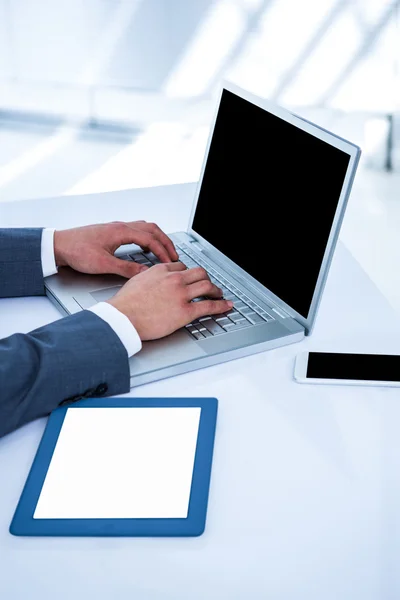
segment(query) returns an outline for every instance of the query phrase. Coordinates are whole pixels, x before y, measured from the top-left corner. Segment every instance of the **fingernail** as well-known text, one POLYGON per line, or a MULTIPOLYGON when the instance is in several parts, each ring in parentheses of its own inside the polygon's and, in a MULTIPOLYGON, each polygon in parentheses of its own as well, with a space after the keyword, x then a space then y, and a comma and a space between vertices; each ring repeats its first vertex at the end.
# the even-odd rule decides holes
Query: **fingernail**
POLYGON ((227 301, 228 306, 231 308, 233 307, 233 302, 231 301, 227 301))
POLYGON ((142 272, 148 270, 149 267, 148 267, 144 265, 140 267, 139 272, 142 272))

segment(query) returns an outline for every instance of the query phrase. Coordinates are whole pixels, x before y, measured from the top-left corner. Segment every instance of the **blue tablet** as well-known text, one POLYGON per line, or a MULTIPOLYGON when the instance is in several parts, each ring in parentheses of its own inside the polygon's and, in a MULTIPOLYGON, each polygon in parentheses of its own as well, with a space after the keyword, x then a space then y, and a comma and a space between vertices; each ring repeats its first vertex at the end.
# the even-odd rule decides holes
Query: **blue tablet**
POLYGON ((197 536, 202 534, 205 527, 218 403, 215 398, 110 398, 82 400, 68 407, 58 408, 51 414, 11 524, 10 533, 21 536, 197 536))

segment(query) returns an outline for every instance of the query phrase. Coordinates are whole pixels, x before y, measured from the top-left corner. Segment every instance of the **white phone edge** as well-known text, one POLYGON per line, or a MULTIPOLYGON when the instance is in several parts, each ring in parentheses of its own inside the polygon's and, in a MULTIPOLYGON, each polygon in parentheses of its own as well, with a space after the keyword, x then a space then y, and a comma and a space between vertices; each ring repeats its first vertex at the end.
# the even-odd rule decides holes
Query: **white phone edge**
POLYGON ((353 380, 306 378, 309 352, 305 351, 298 354, 295 359, 294 372, 294 379, 299 383, 323 385, 361 386, 376 387, 376 386, 383 387, 400 387, 400 382, 392 381, 353 380))

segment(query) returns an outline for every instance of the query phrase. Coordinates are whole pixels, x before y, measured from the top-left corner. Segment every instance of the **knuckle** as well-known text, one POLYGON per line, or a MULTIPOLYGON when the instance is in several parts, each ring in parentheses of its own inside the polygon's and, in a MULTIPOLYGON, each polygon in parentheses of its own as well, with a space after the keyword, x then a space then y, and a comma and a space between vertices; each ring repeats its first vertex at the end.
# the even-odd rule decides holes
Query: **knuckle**
POLYGON ((183 281, 182 274, 181 272, 175 272, 171 273, 171 280, 177 285, 183 285, 183 281))
POLYGON ((158 228, 158 227, 154 222, 150 222, 149 224, 148 222, 148 228, 150 232, 154 233, 158 228))
POLYGON ((152 267, 152 270, 156 270, 158 272, 167 272, 168 270, 168 268, 166 264, 164 263, 160 263, 155 265, 152 267))
POLYGON ((152 234, 146 231, 144 232, 143 233, 143 242, 146 243, 150 242, 152 239, 152 234))
POLYGON ((116 226, 119 232, 123 234, 125 233, 128 227, 126 223, 122 222, 118 222, 116 226))
POLYGON ((200 278, 203 279, 208 278, 208 276, 206 270, 202 267, 194 267, 193 270, 194 274, 200 278))

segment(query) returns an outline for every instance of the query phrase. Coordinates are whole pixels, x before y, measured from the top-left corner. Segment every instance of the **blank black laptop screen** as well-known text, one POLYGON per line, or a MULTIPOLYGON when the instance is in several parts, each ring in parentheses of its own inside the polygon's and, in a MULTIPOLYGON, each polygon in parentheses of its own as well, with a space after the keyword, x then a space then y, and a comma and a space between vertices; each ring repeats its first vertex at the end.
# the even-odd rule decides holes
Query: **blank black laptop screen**
POLYGON ((303 316, 307 317, 349 162, 350 155, 224 89, 222 96, 192 227, 201 236, 303 316))

